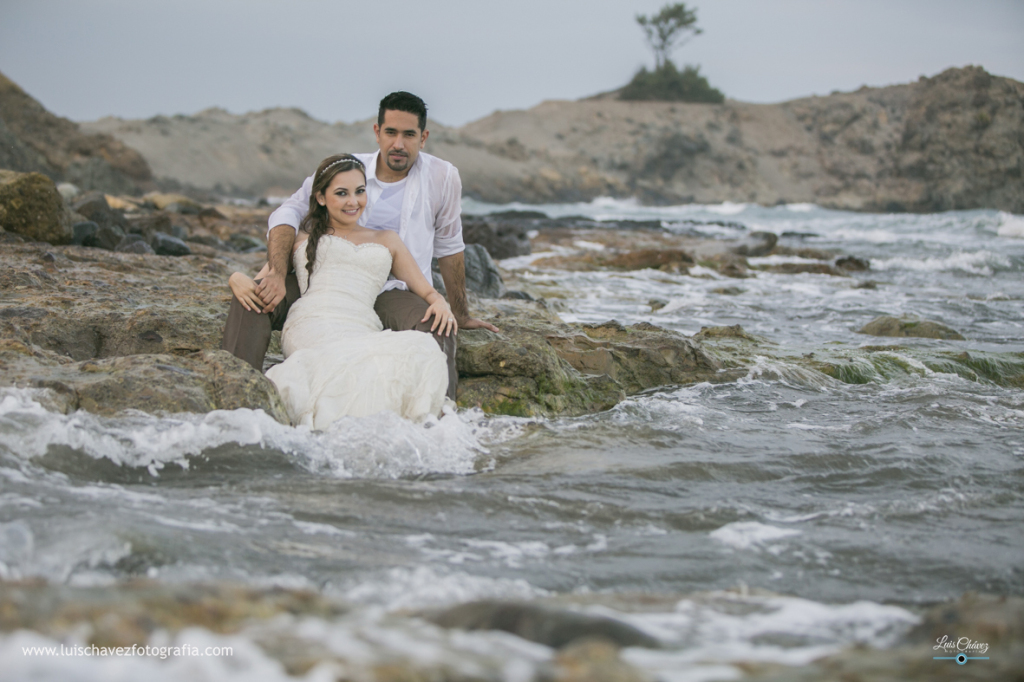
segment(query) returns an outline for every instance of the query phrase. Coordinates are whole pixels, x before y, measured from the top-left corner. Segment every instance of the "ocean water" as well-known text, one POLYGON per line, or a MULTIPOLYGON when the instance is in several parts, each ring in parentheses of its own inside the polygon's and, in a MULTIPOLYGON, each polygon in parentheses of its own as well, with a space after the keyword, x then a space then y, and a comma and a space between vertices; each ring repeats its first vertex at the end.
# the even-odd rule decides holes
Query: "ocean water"
MULTIPOLYGON (((661 650, 626 649, 622 657, 667 682, 737 678, 739 661, 806 662, 856 642, 885 647, 918 621, 917 608, 972 591, 1024 595, 1024 391, 929 370, 914 355, 933 351, 1024 354, 1024 217, 991 211, 914 215, 853 214, 800 205, 766 208, 750 205, 650 207, 602 199, 589 204, 518 207, 559 215, 662 220, 667 229, 694 230, 693 221, 721 221, 696 228, 712 237, 732 238, 757 229, 775 232, 783 245, 831 250, 869 260, 872 269, 848 277, 760 272, 750 279, 731 280, 699 267, 689 274, 543 271, 527 256, 502 263, 541 291, 557 292, 558 311, 567 322, 646 321, 691 335, 704 326, 737 324, 795 353, 896 342, 854 333, 878 314, 915 314, 954 327, 967 341, 901 339, 893 356, 907 371, 852 385, 766 358, 736 382, 665 388, 630 398, 607 412, 576 418, 524 419, 461 411, 418 426, 386 414, 338 422, 324 433, 282 426, 257 410, 157 417, 135 412, 112 418, 48 413, 29 390, 0 389, 0 578, 37 578, 73 586, 112 586, 136 576, 167 583, 222 582, 315 589, 355 605, 342 619, 269 623, 354 661, 410 660, 508 681, 530 680, 554 652, 503 633, 444 631, 409 613, 481 598, 532 600, 623 619, 662 640, 661 650)), ((129 679, 290 680, 260 642, 274 635, 256 628, 225 637, 195 627, 165 641, 236 646, 233 659, 27 659, 19 647, 50 641, 27 630, 0 637, 0 660, 12 679, 129 679)), ((466 213, 518 208, 466 202, 466 213)), ((801 261, 777 256, 751 260, 752 264, 801 261)), ((323 665, 305 679, 334 679, 323 665)))

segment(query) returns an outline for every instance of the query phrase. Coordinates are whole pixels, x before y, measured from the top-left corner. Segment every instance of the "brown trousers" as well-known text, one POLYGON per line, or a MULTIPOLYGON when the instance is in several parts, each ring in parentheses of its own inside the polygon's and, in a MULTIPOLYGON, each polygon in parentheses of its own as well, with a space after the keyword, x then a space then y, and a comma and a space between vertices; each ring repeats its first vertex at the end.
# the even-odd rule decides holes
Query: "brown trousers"
MULTIPOLYGON (((236 298, 232 297, 221 347, 262 372, 265 356, 273 330, 282 330, 288 309, 300 296, 298 283, 294 273, 290 273, 286 278, 286 297, 270 314, 264 314, 246 310, 236 298)), ((397 331, 414 330, 429 333, 433 318, 421 323, 429 304, 411 291, 393 289, 380 294, 376 300, 374 308, 385 329, 397 331)), ((455 401, 458 378, 455 358, 457 345, 455 336, 444 337, 433 333, 433 337, 447 357, 449 382, 447 396, 455 401)))

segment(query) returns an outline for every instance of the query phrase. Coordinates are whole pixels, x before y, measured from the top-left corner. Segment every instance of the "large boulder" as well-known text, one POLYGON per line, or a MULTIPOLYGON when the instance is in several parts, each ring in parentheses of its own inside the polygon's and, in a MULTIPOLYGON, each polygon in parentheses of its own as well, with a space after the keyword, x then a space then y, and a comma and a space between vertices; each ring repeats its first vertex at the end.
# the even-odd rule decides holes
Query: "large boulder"
POLYGON ((39 173, 19 173, 14 171, 0 170, 0 228, 20 235, 27 240, 61 244, 71 243, 73 236, 71 215, 52 180, 39 173))
POLYGON ((524 416, 587 413, 610 408, 628 395, 660 386, 732 379, 733 375, 720 372, 721 364, 692 339, 645 323, 626 327, 614 321, 599 325, 568 325, 548 314, 535 302, 502 300, 482 309, 481 315, 496 322, 502 330, 497 334, 483 330, 460 330, 457 359, 460 376, 458 403, 467 407, 479 406, 487 412, 524 416))
POLYGON ((48 389, 47 406, 65 413, 81 409, 101 415, 112 415, 127 409, 136 409, 154 414, 186 412, 206 413, 213 410, 242 408, 261 409, 282 423, 288 423, 287 413, 273 384, 262 374, 226 351, 205 350, 187 356, 157 355, 137 355, 74 362, 57 354, 10 339, 0 339, 0 385, 48 389))
POLYGON ((531 254, 531 246, 527 226, 521 221, 495 220, 488 217, 464 217, 463 222, 463 239, 466 244, 477 244, 483 246, 494 259, 501 259, 531 254))

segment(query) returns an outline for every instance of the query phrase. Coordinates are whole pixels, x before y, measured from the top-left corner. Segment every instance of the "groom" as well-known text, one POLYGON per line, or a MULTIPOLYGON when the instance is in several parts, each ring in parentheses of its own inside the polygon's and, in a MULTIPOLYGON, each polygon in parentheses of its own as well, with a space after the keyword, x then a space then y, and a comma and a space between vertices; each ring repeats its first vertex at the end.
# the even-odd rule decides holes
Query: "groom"
MULTIPOLYGON (((391 93, 381 100, 374 130, 380 151, 369 154, 355 154, 367 168, 368 209, 358 222, 371 229, 389 229, 398 233, 428 282, 432 282, 431 259, 437 257, 450 305, 460 329, 482 328, 497 332, 495 325, 470 317, 466 298, 461 215, 461 180, 454 165, 421 151, 429 134, 426 128, 426 105, 419 97, 402 91, 391 93)), ((290 270, 291 255, 299 224, 308 211, 313 176, 268 218, 268 262, 258 276, 256 293, 265 305, 261 312, 247 310, 233 297, 221 346, 261 371, 272 330, 283 327, 288 308, 300 295, 296 277, 290 270)), ((398 279, 389 279, 375 302, 375 309, 385 328, 400 331, 412 329, 430 333, 432 318, 422 322, 428 304, 398 279)), ((455 400, 458 376, 455 362, 456 338, 433 335, 448 359, 449 384, 447 396, 455 400)))

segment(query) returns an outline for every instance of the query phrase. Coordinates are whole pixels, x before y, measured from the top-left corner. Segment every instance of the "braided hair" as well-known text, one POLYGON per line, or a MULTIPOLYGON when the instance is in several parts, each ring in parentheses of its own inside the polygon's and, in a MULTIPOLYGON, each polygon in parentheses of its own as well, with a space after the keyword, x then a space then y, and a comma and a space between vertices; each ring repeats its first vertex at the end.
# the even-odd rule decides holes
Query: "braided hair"
POLYGON ((306 246, 307 291, 314 267, 319 239, 330 230, 329 217, 326 207, 319 204, 316 198, 319 194, 325 193, 335 175, 339 173, 358 169, 363 175, 365 180, 366 174, 364 164, 351 154, 339 154, 328 157, 321 162, 315 174, 309 201, 309 209, 307 214, 300 224, 299 229, 309 234, 306 246))

